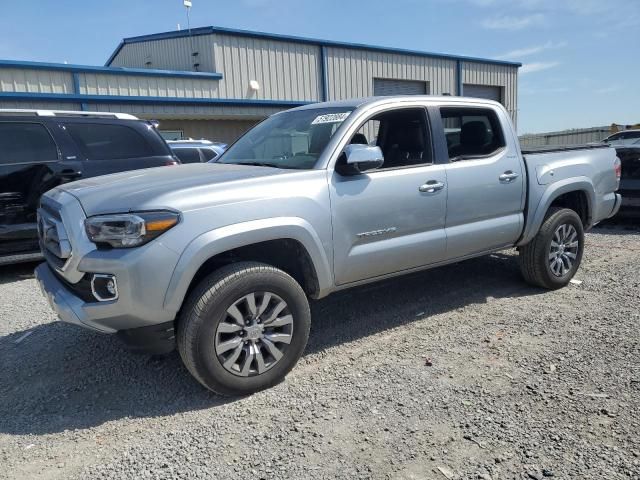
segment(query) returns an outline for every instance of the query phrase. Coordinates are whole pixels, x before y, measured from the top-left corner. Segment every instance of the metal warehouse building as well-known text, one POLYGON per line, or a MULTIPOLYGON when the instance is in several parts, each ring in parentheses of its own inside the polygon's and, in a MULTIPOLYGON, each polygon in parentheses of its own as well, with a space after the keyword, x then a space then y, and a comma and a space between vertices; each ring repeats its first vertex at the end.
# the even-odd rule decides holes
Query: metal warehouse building
POLYGON ((261 119, 277 111, 313 102, 376 95, 405 94, 464 95, 493 99, 502 102, 516 121, 518 63, 304 38, 215 27, 202 28, 154 34, 124 39, 103 67, 0 60, 0 108, 33 108, 112 111, 132 113, 142 118, 161 120, 160 129, 169 137, 192 137, 230 142, 261 119))

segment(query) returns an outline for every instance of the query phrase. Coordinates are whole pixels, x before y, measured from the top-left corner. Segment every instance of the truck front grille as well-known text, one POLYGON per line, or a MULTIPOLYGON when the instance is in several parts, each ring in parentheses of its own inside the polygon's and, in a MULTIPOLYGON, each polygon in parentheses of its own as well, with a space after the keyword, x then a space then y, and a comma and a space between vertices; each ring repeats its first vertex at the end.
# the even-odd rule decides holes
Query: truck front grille
POLYGON ((70 258, 72 253, 72 248, 67 236, 67 233, 61 218, 58 208, 43 201, 38 211, 38 234, 40 247, 45 258, 52 266, 59 270, 63 269, 70 258))

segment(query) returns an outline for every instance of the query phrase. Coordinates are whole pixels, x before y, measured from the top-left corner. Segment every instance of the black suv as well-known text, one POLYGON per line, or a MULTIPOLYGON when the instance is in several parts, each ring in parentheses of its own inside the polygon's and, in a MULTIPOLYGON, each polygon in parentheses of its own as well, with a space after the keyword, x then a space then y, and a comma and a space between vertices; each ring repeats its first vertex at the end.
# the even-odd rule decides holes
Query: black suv
POLYGON ((36 110, 0 110, 0 265, 38 259, 39 255, 36 222, 36 212, 41 194, 60 184, 83 178, 136 169, 169 165, 178 165, 178 161, 152 123, 127 114, 88 112, 64 112, 36 110))

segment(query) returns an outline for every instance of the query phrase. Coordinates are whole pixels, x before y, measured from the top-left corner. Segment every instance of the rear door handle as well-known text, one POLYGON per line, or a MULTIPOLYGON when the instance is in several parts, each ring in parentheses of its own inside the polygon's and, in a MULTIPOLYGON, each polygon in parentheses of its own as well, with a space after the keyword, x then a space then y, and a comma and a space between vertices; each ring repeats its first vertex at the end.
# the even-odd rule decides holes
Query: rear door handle
POLYGON ((445 185, 443 182, 440 182, 436 180, 430 180, 424 184, 419 187, 419 191, 422 193, 436 193, 444 189, 445 185))
POLYGON ((78 178, 82 176, 82 172, 77 170, 71 169, 64 169, 60 171, 60 175, 67 178, 74 179, 78 178))
POLYGON ((519 174, 509 170, 500 175, 499 178, 500 182, 505 183, 510 183, 514 180, 519 177, 519 174))

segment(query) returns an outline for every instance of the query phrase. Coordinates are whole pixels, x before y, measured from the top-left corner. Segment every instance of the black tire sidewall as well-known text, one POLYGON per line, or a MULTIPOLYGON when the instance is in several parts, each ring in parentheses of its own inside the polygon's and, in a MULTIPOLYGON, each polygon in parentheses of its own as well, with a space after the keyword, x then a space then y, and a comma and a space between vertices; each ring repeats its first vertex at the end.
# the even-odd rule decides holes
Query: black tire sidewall
POLYGON ((577 271, 581 263, 584 247, 584 229, 580 218, 573 210, 564 209, 549 217, 545 223, 547 228, 546 236, 545 240, 542 244, 543 251, 539 252, 539 259, 543 264, 546 280, 550 287, 557 288, 567 285, 577 271), (556 276, 552 271, 548 258, 553 237, 556 230, 561 224, 567 224, 571 225, 575 228, 578 235, 578 242, 579 242, 577 255, 570 270, 564 276, 560 277, 556 276))
MULTIPOLYGON (((307 343, 310 324, 310 316, 307 298, 292 278, 268 270, 267 272, 248 272, 235 278, 223 286, 207 299, 199 315, 202 320, 197 332, 195 359, 199 376, 204 383, 219 393, 234 394, 247 394, 267 388, 280 382, 296 363, 302 354, 307 343), (215 351, 215 336, 218 325, 225 318, 227 307, 248 293, 266 291, 278 295, 286 302, 293 317, 293 336, 283 358, 264 374, 248 377, 242 377, 227 371, 221 363, 215 351)), ((201 298, 207 296, 206 292, 201 298)))

